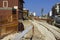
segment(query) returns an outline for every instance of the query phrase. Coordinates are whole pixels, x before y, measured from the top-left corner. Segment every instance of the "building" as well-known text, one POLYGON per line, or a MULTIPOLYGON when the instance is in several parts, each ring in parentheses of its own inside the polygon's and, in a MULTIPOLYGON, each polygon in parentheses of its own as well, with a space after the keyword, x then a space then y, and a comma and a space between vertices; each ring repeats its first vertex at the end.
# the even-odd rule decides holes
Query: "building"
POLYGON ((48 18, 51 17, 49 18, 56 16, 56 15, 60 15, 60 3, 56 3, 52 8, 50 12, 48 14, 48 18))
POLYGON ((60 3, 55 4, 52 8, 53 17, 55 15, 59 15, 60 13, 60 3))
POLYGON ((23 16, 25 20, 27 18, 29 14, 29 10, 25 9, 23 9, 23 16))
POLYGON ((50 12, 48 14, 48 19, 50 20, 46 21, 51 24, 56 26, 60 26, 59 23, 60 25, 60 3, 56 3, 52 8, 50 12))
POLYGON ((18 3, 19 14, 18 15, 18 19, 23 19, 23 5, 24 1, 23 0, 19 0, 18 3))
POLYGON ((36 16, 36 13, 34 11, 33 16, 36 16))
POLYGON ((18 28, 18 20, 23 18, 23 5, 24 1, 22 0, 0 0, 0 37, 5 35, 8 34, 19 31, 17 30, 18 28))

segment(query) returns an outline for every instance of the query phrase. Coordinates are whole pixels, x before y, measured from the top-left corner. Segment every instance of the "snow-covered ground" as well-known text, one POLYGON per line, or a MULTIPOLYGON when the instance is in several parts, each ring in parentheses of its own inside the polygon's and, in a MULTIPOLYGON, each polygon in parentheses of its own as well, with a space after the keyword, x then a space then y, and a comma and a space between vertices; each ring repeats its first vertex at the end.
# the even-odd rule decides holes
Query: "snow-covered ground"
POLYGON ((41 24, 45 26, 43 27, 45 27, 51 32, 52 32, 57 39, 60 39, 60 29, 54 26, 50 25, 45 22, 43 22, 45 23, 34 20, 37 22, 41 25, 41 24))
POLYGON ((45 40, 56 40, 53 34, 49 31, 48 30, 48 29, 43 26, 38 24, 37 22, 33 21, 31 21, 33 24, 34 25, 38 28, 39 32, 42 32, 40 33, 44 36, 42 38, 45 40))
POLYGON ((19 33, 13 33, 15 34, 11 34, 7 36, 0 40, 10 40, 14 39, 14 37, 19 33))
POLYGON ((54 26, 50 25, 49 24, 43 21, 41 22, 40 21, 36 21, 36 20, 25 20, 25 21, 23 21, 24 26, 25 30, 22 33, 14 33, 14 34, 11 34, 3 38, 3 39, 0 40, 12 40, 16 38, 16 40, 18 39, 20 39, 20 40, 30 40, 31 38, 32 37, 32 40, 56 40, 56 37, 57 39, 60 39, 60 29, 54 26), (32 25, 34 27, 34 34, 32 29, 32 27, 30 27, 32 25), (21 35, 23 35, 23 38, 21 38, 21 35), (27 32, 26 32, 26 29, 27 29, 27 32), (30 28, 31 28, 31 29, 30 28), (30 30, 29 29, 30 29, 30 30), (24 35, 23 34, 24 34, 24 35), (33 36, 33 37, 32 36, 33 36), (21 38, 21 39, 20 38, 21 38))

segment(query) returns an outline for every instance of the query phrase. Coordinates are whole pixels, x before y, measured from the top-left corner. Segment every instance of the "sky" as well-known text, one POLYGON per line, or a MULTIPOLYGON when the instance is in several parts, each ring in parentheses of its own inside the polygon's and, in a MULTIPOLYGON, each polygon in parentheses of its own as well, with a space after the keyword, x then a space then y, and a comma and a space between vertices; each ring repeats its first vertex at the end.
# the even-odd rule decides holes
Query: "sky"
POLYGON ((28 9, 30 12, 36 12, 37 17, 38 16, 41 16, 41 9, 43 8, 44 9, 43 14, 47 14, 56 3, 60 2, 60 0, 24 0, 25 4, 24 2, 24 8, 28 9))

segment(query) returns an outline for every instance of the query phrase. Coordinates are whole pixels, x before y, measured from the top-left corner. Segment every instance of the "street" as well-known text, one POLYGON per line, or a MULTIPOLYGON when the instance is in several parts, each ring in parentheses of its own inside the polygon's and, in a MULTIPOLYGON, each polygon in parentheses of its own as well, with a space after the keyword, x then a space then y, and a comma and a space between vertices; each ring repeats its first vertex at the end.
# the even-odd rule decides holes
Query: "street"
MULTIPOLYGON (((27 25, 25 25, 25 30, 22 33, 16 33, 14 35, 12 34, 12 36, 10 35, 10 38, 8 38, 9 36, 8 36, 4 38, 2 40, 5 40, 5 39, 8 40, 8 39, 14 40, 15 39, 15 40, 18 39, 18 40, 58 40, 59 39, 60 40, 60 29, 54 26, 51 25, 43 21, 37 21, 37 20, 28 20, 31 23, 27 25), (33 26, 35 28, 33 29, 31 26, 33 26), (31 26, 28 26, 28 25, 31 25, 31 26), (27 27, 26 26, 27 26, 27 27), (22 36, 23 35, 23 36, 22 36), (7 38, 7 39, 6 39, 7 38)), ((25 24, 28 23, 26 22, 25 24)))

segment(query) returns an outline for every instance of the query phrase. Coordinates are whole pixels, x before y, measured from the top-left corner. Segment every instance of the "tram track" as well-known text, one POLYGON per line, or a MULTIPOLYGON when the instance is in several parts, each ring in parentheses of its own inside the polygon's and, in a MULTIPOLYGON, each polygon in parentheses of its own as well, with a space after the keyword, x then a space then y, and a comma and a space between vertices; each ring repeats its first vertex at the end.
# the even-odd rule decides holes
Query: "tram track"
MULTIPOLYGON (((29 31, 33 31, 29 33, 32 33, 33 36, 31 38, 27 39, 28 40, 58 40, 59 39, 60 40, 60 30, 59 32, 60 29, 50 25, 44 22, 42 22, 35 20, 28 20, 31 22, 31 26, 30 26, 23 31, 23 32, 15 34, 14 37, 12 34, 11 40, 26 40, 24 37, 29 31)), ((30 34, 30 36, 31 36, 31 35, 30 34)), ((7 40, 7 37, 6 38, 7 40)), ((10 37, 9 36, 9 38, 10 38, 10 37)))
POLYGON ((46 28, 42 25, 41 25, 34 21, 31 21, 33 25, 37 27, 39 31, 40 33, 41 31, 41 34, 45 37, 42 39, 47 40, 56 40, 55 36, 46 28))
POLYGON ((43 26, 49 30, 55 37, 56 38, 60 40, 60 33, 59 28, 57 28, 48 24, 44 22, 40 22, 35 20, 35 22, 43 26))

